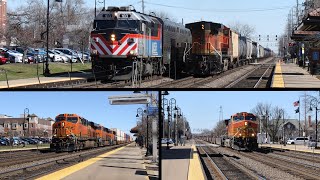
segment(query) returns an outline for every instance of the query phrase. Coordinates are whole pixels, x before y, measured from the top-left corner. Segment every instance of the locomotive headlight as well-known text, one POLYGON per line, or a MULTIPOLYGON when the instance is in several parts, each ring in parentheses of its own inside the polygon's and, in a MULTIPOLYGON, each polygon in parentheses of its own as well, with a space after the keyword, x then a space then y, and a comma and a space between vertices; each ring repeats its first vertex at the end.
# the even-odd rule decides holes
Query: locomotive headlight
POLYGON ((131 49, 130 54, 133 55, 134 53, 133 49, 132 51, 131 49))
POLYGON ((253 133, 252 136, 253 137, 256 135, 253 133))
POLYGON ((245 126, 248 126, 248 122, 245 122, 245 126))
POLYGON ((115 41, 116 39, 116 38, 115 34, 111 34, 111 41, 115 41))
POLYGON ((242 134, 239 134, 240 137, 242 134))
POLYGON ((63 123, 65 122, 62 122, 62 126, 63 128, 65 124, 63 123))

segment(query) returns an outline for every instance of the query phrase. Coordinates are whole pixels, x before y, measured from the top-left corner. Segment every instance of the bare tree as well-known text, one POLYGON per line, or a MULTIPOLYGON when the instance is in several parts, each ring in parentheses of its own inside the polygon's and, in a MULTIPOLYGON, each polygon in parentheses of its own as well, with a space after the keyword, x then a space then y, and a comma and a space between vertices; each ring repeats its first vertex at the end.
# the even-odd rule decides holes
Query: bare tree
POLYGON ((249 37, 249 38, 253 38, 253 36, 255 32, 255 28, 251 26, 248 24, 243 23, 239 22, 235 22, 229 25, 229 26, 232 30, 236 32, 242 36, 249 37))
POLYGON ((213 136, 215 137, 219 137, 223 136, 227 134, 227 129, 226 125, 224 121, 219 121, 215 127, 214 126, 213 132, 213 136))

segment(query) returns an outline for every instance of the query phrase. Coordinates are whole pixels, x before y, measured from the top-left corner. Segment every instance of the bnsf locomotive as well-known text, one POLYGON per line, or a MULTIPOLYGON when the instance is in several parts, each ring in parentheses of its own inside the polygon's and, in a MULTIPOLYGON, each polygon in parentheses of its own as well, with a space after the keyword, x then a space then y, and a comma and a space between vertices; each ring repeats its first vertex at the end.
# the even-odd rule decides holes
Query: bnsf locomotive
POLYGON ((202 139, 209 142, 217 144, 223 146, 232 148, 238 150, 253 150, 257 148, 258 148, 257 138, 258 128, 258 123, 255 115, 251 113, 243 112, 231 116, 231 119, 225 120, 227 132, 225 136, 219 137, 209 137, 207 136, 203 137, 199 137, 202 139))
POLYGON ((140 13, 133 10, 129 7, 108 7, 108 10, 102 10, 96 17, 94 21, 94 29, 91 33, 91 46, 92 66, 93 70, 97 77, 101 77, 109 79, 122 80, 131 78, 133 71, 133 67, 141 71, 143 76, 147 76, 153 74, 159 74, 172 71, 174 66, 178 69, 183 69, 182 65, 178 63, 173 63, 174 60, 184 58, 182 57, 187 45, 191 43, 190 31, 181 24, 174 23, 157 17, 140 13))
POLYGON ((264 48, 256 42, 254 42, 248 38, 240 35, 235 32, 222 24, 218 23, 209 22, 203 21, 192 23, 186 25, 187 28, 191 30, 192 36, 192 50, 190 55, 186 61, 187 70, 190 74, 199 75, 211 75, 219 73, 235 67, 243 65, 258 59, 270 57, 272 55, 270 49, 264 48))
POLYGON ((212 75, 249 62, 255 59, 270 57, 272 54, 271 50, 263 47, 257 43, 252 41, 248 38, 241 36, 222 24, 202 21, 184 25, 154 16, 137 12, 129 7, 110 7, 102 10, 96 17, 94 21, 94 28, 91 33, 91 51, 93 72, 97 78, 120 80, 127 80, 137 74, 137 71, 142 72, 141 76, 147 76, 153 74, 167 74, 171 77, 178 77, 182 72, 196 75, 212 75))
POLYGON ((61 114, 56 117, 55 122, 53 125, 53 135, 52 142, 50 145, 50 149, 57 152, 66 151, 75 151, 83 149, 98 147, 103 146, 119 144, 123 143, 127 143, 131 141, 131 139, 129 135, 124 134, 122 138, 115 136, 117 136, 116 132, 97 124, 75 114, 61 114))

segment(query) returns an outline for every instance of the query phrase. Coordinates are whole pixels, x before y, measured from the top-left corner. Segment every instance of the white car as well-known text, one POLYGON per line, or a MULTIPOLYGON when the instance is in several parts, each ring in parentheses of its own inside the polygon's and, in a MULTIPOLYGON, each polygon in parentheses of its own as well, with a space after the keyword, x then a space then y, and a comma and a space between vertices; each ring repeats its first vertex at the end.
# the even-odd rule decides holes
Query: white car
POLYGON ((63 53, 62 51, 58 49, 54 49, 55 52, 59 52, 63 54, 64 56, 68 57, 69 62, 71 59, 73 63, 76 63, 78 60, 76 56, 71 55, 63 53))
POLYGON ((64 55, 58 53, 54 51, 48 50, 48 52, 49 56, 53 63, 54 62, 68 62, 68 58, 66 56, 62 56, 64 55))
POLYGON ((293 139, 289 139, 287 142, 287 144, 291 144, 302 145, 305 143, 308 144, 309 140, 309 138, 307 137, 297 137, 293 139))
POLYGON ((23 54, 18 52, 19 51, 12 50, 8 50, 7 53, 9 53, 9 57, 14 58, 11 60, 15 62, 13 63, 22 63, 23 58, 23 54))
POLYGON ((61 57, 62 58, 62 62, 67 63, 69 62, 69 57, 63 53, 57 50, 50 50, 56 54, 54 55, 57 55, 61 57))

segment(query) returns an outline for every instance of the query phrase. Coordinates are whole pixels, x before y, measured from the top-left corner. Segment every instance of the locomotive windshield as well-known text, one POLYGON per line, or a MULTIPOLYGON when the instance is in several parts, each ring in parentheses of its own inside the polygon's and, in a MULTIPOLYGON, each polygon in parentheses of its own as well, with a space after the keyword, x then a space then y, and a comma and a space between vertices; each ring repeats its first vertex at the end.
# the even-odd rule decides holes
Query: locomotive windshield
POLYGON ((58 122, 66 120, 65 119, 65 117, 63 117, 59 116, 61 117, 56 117, 55 121, 58 122))
POLYGON ((126 29, 138 30, 139 28, 139 21, 133 20, 116 20, 118 21, 112 20, 96 20, 95 23, 95 28, 96 30, 113 29, 113 28, 126 29))
POLYGON ((256 117, 254 116, 246 116, 246 120, 256 121, 256 117))
POLYGON ((68 122, 77 123, 78 121, 78 117, 68 117, 67 120, 68 122))

